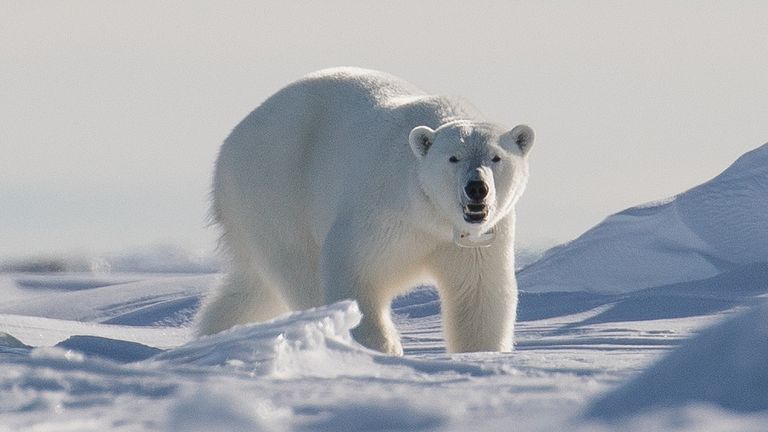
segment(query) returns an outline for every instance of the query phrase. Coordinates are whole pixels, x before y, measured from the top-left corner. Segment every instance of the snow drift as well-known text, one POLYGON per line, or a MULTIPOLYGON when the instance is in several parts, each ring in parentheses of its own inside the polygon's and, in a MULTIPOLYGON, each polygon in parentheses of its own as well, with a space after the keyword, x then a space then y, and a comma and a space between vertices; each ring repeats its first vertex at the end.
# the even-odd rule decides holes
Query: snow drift
POLYGON ((0 313, 131 326, 143 326, 158 325, 179 327, 190 322, 200 302, 200 298, 218 279, 218 275, 202 275, 156 276, 150 277, 134 274, 58 274, 19 274, 12 277, 0 275, 0 286, 6 285, 4 300, 0 305, 0 313))
POLYGON ((608 293, 616 293, 680 282, 703 279, 755 262, 768 261, 768 143, 744 155, 717 177, 697 187, 669 199, 628 209, 611 216, 572 242, 548 251, 543 258, 518 272, 518 284, 522 290, 537 291, 582 291, 608 293))
POLYGON ((615 419, 657 408, 670 408, 698 402, 712 403, 731 410, 746 412, 768 410, 768 302, 763 302, 760 306, 705 331, 685 344, 634 379, 593 403, 588 412, 589 416, 608 419, 615 419))
POLYGON ((275 376, 279 377, 312 376, 331 377, 363 368, 367 371, 371 363, 369 354, 357 355, 367 351, 353 341, 349 331, 360 323, 361 315, 355 302, 346 301, 327 306, 289 314, 266 323, 240 326, 215 335, 204 337, 154 357, 152 361, 176 365, 191 365, 199 367, 214 366, 246 371, 253 376, 275 376))

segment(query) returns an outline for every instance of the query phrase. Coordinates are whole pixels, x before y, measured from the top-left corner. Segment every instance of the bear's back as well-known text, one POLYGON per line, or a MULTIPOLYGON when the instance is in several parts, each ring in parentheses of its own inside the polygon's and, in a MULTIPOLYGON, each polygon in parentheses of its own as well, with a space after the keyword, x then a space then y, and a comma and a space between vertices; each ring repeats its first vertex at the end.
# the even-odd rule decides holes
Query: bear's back
POLYGON ((428 94, 406 81, 385 73, 356 68, 335 68, 320 71, 309 75, 297 83, 315 106, 310 111, 317 116, 306 135, 313 137, 307 149, 307 177, 306 188, 316 231, 316 238, 324 238, 334 220, 351 209, 366 212, 372 209, 389 209, 395 212, 407 205, 408 195, 413 191, 409 183, 417 179, 417 160, 408 143, 409 133, 414 127, 424 125, 437 129, 440 125, 456 119, 479 119, 480 115, 469 103, 461 99, 428 94))
POLYGON ((248 214, 247 226, 260 226, 277 232, 302 226, 309 227, 315 240, 321 242, 342 209, 379 207, 398 208, 411 180, 416 178, 416 159, 408 144, 408 134, 415 126, 426 125, 436 129, 442 123, 458 118, 477 118, 476 110, 462 100, 429 95, 406 81, 386 73, 358 68, 342 67, 314 72, 278 91, 244 119, 226 140, 219 157, 214 190, 214 205, 217 215, 233 206, 220 201, 242 201, 240 215, 248 214), (249 203, 259 203, 256 214, 247 210, 249 203))
POLYGON ((412 84, 400 78, 383 72, 353 67, 336 67, 317 71, 309 74, 294 83, 295 86, 308 88, 309 94, 313 93, 326 100, 335 99, 339 102, 355 105, 359 102, 365 103, 366 107, 355 107, 359 108, 388 107, 393 99, 405 96, 411 96, 426 95, 423 91, 412 84))
POLYGON ((341 110, 353 117, 361 113, 374 111, 374 115, 381 116, 376 120, 381 120, 389 116, 394 117, 393 121, 404 122, 415 125, 427 125, 435 129, 442 124, 457 119, 481 119, 481 115, 469 102, 462 98, 430 95, 411 83, 389 73, 354 67, 336 67, 317 71, 309 74, 282 90, 299 92, 309 99, 315 99, 322 105, 315 110, 333 114, 341 110))

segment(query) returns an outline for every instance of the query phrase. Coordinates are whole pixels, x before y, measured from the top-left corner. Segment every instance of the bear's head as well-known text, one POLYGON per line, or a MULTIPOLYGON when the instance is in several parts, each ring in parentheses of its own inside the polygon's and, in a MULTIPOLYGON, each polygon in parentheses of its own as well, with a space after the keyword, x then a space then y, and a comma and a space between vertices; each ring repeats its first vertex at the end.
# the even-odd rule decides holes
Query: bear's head
POLYGON ((426 126, 415 127, 410 133, 409 139, 410 145, 419 162, 418 171, 420 186, 440 214, 452 224, 455 231, 477 236, 490 230, 502 219, 510 213, 525 188, 528 175, 528 153, 533 143, 534 131, 526 125, 520 125, 506 131, 493 124, 464 121, 454 121, 445 124, 434 130, 426 126))

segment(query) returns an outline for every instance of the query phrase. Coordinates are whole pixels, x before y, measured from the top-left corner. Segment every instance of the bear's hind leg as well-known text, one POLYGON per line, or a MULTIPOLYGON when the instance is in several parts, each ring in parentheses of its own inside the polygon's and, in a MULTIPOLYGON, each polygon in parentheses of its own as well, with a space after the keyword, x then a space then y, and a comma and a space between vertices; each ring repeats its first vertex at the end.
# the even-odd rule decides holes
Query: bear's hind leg
POLYGON ((279 295, 258 276, 238 272, 228 274, 223 284, 214 295, 205 302, 199 315, 199 319, 196 325, 196 332, 199 336, 214 334, 230 328, 236 325, 254 322, 262 322, 273 318, 289 310, 279 295))

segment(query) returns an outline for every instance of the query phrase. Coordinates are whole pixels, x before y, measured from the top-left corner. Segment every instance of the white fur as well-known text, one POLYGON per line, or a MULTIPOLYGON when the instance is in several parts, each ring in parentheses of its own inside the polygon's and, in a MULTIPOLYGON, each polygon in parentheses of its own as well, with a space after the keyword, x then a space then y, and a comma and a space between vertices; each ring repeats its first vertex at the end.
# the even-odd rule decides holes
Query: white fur
POLYGON ((214 217, 223 229, 223 244, 232 256, 232 269, 224 285, 203 305, 198 324, 199 334, 211 334, 241 323, 268 320, 285 311, 303 309, 349 298, 356 300, 365 317, 353 336, 367 347, 393 354, 402 354, 402 347, 390 315, 391 299, 424 282, 436 283, 440 296, 448 351, 510 351, 517 304, 517 289, 514 273, 514 204, 522 193, 528 176, 527 154, 534 132, 524 125, 507 132, 484 121, 470 105, 462 100, 428 95, 400 79, 378 72, 342 67, 314 73, 276 93, 244 119, 224 142, 216 165, 213 196, 214 217), (472 225, 464 220, 461 198, 464 185, 472 173, 490 184, 488 221, 472 225), (460 248, 451 240, 454 229, 478 235, 494 227, 497 239, 487 248, 460 248), (455 155, 460 162, 448 162, 455 155), (491 161, 498 154, 500 162, 491 161))

